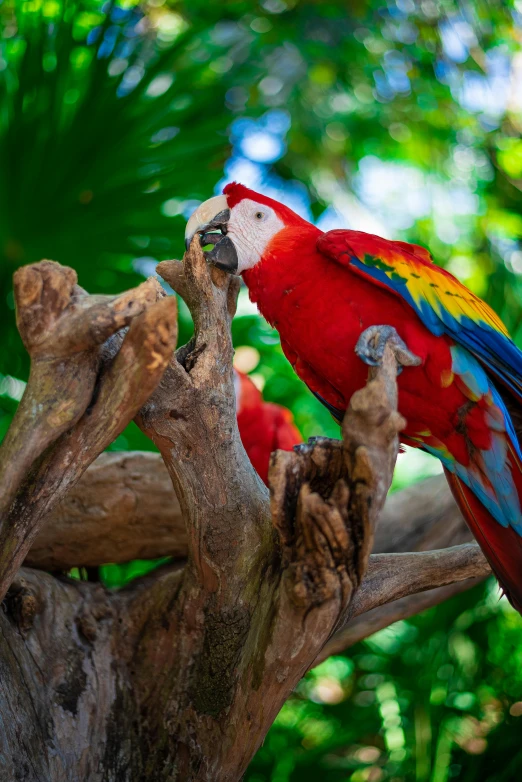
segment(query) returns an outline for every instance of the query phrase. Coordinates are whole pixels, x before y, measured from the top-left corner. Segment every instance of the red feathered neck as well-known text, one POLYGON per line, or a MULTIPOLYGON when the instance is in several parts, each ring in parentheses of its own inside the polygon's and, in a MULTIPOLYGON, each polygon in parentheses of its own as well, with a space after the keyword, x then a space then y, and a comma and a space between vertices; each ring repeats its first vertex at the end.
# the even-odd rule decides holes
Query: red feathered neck
POLYGON ((238 413, 246 409, 259 407, 263 402, 261 393, 249 376, 235 369, 240 385, 238 413))
POLYGON ((226 185, 223 191, 227 198, 228 207, 231 209, 244 199, 250 199, 257 203, 266 205, 272 208, 284 223, 288 226, 295 224, 308 223, 300 217, 288 207, 275 200, 250 189, 239 183, 234 182, 226 185))

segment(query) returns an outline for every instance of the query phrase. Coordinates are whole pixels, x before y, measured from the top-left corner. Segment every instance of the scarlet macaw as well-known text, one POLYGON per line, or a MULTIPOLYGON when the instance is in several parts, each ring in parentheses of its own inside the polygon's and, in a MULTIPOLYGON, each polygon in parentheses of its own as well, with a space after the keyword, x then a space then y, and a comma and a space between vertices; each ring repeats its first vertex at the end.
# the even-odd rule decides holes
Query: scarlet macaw
POLYGON ((264 401, 261 392, 247 375, 235 370, 234 379, 238 428, 244 448, 253 466, 265 484, 268 484, 268 472, 271 453, 276 450, 292 450, 293 446, 302 442, 302 438, 299 431, 295 425, 290 411, 282 406, 264 401))
POLYGON ((225 187, 224 193, 201 204, 187 223, 186 242, 199 232, 202 246, 215 245, 206 257, 221 269, 241 274, 262 315, 280 334, 282 348, 295 371, 340 422, 353 393, 366 383, 367 369, 363 362, 374 363, 380 356, 358 341, 366 329, 385 323, 421 361, 418 366, 404 366, 398 378, 399 410, 408 423, 401 435, 401 441, 439 457, 461 511, 512 604, 522 613, 522 450, 514 425, 521 422, 519 408, 522 397, 522 354, 493 310, 448 272, 434 264, 430 253, 422 247, 350 230, 321 231, 282 204, 233 182, 225 187))

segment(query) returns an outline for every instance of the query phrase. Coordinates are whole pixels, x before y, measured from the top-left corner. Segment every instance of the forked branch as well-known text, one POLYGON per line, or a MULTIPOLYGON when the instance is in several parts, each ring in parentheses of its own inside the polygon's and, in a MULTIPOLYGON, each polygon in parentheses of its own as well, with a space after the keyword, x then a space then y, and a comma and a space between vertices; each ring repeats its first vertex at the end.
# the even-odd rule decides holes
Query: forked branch
MULTIPOLYGON (((187 528, 189 563, 180 589, 178 578, 162 577, 145 592, 160 617, 172 601, 171 588, 178 594, 172 619, 154 639, 155 660, 175 659, 181 670, 192 669, 189 680, 173 676, 171 697, 159 670, 151 675, 161 689, 155 696, 167 698, 166 712, 174 754, 190 741, 191 753, 180 753, 179 778, 234 779, 240 776, 285 699, 345 616, 365 573, 372 544, 375 523, 387 494, 398 449, 398 432, 404 422, 397 413, 396 362, 391 348, 386 350, 383 365, 372 371, 372 381, 353 397, 343 428, 343 442, 315 440, 291 453, 275 453, 270 471, 271 499, 270 510, 265 490, 247 460, 237 432, 231 372, 231 348, 229 326, 237 285, 232 279, 207 266, 196 237, 182 265, 161 263, 159 271, 186 300, 195 320, 195 336, 186 347, 179 349, 153 396, 141 411, 138 422, 159 448, 174 482, 187 528)), ((153 651, 138 629, 134 666, 139 671, 153 651)), ((155 684, 146 685, 146 703, 154 703, 155 684)))
POLYGON ((49 261, 20 269, 15 276, 15 294, 19 328, 31 358, 31 373, 26 391, 0 452, 1 507, 0 524, 0 600, 23 561, 45 515, 65 494, 89 465, 125 427, 156 386, 171 355, 176 337, 176 301, 164 297, 160 285, 153 279, 119 297, 90 297, 76 285, 76 275, 72 270, 49 261), (104 362, 100 348, 106 339, 130 322, 130 327, 115 358, 104 362))
MULTIPOLYGON (((5 496, 0 532, 0 597, 11 583, 0 638, 15 642, 30 673, 24 681, 38 681, 38 698, 24 697, 25 725, 32 717, 33 702, 53 720, 53 758, 48 757, 47 738, 31 742, 31 756, 45 778, 58 755, 65 778, 73 778, 90 765, 85 748, 91 740, 92 757, 110 758, 108 775, 161 780, 239 780, 280 708, 306 670, 330 651, 406 612, 444 586, 489 572, 476 545, 436 551, 398 554, 401 544, 423 549, 428 541, 446 541, 442 517, 428 514, 429 534, 411 519, 399 536, 392 527, 409 508, 392 499, 389 520, 377 540, 381 554, 371 555, 376 527, 392 477, 403 420, 397 411, 396 363, 408 353, 395 354, 393 342, 384 349, 382 365, 371 370, 368 384, 353 396, 343 422, 342 442, 317 438, 291 452, 274 453, 270 471, 270 496, 250 464, 241 443, 236 423, 230 327, 239 281, 207 266, 196 236, 182 264, 164 261, 158 270, 189 305, 196 325, 193 339, 173 355, 176 304, 152 280, 119 298, 89 297, 77 287, 74 272, 48 262, 21 270, 17 284, 18 323, 32 360, 30 383, 2 455, 5 496), (138 423, 159 448, 179 501, 159 477, 156 494, 172 504, 172 517, 186 525, 179 549, 188 562, 163 569, 114 596, 91 584, 69 584, 36 571, 15 575, 45 517, 136 413, 138 423), (46 660, 44 688, 30 652, 33 648, 46 660), (78 703, 88 707, 91 720, 86 721, 78 703), (126 336, 110 337, 128 324, 126 336), (76 728, 82 741, 71 747, 76 728), (51 625, 60 639, 48 638, 51 625), (57 666, 48 661, 63 654, 57 666), (76 667, 67 668, 71 653, 76 667)), ((20 702, 17 670, 7 680, 5 701, 13 712, 20 702)), ((9 728, 7 767, 19 771, 16 732, 9 728)), ((123 518, 146 524, 147 510, 133 508, 123 518)), ((110 536, 113 509, 108 503, 100 534, 110 536)), ((99 465, 115 476, 113 456, 104 456, 99 465)), ((154 520, 159 526, 168 516, 163 507, 154 520)), ((107 503, 107 485, 99 500, 107 503)), ((146 551, 154 551, 150 536, 146 551)))

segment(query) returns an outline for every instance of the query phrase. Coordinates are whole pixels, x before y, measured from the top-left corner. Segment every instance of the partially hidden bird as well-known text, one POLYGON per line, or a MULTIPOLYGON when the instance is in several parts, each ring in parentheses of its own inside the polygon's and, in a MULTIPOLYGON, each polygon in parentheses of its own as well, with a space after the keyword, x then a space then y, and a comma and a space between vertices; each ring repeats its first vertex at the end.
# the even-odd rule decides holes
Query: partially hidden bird
POLYGON ((281 203, 233 182, 220 194, 201 204, 187 222, 185 238, 187 247, 196 233, 210 263, 243 277, 251 298, 267 321, 279 332, 283 351, 300 378, 340 422, 354 392, 366 384, 368 365, 380 361, 387 338, 416 358, 415 365, 403 366, 398 377, 399 410, 408 423, 400 436, 402 442, 440 458, 456 502, 512 605, 522 614, 522 452, 519 438, 522 434, 522 354, 493 310, 445 269, 435 265, 429 251, 418 245, 388 240, 363 232, 344 229, 322 231, 281 203))
POLYGON ((246 452, 254 468, 264 483, 268 485, 268 474, 271 454, 276 450, 292 450, 293 446, 302 443, 302 437, 293 420, 292 413, 286 408, 280 405, 265 401, 260 391, 249 376, 235 369, 234 374, 234 382, 236 401, 236 410, 239 433, 246 452))

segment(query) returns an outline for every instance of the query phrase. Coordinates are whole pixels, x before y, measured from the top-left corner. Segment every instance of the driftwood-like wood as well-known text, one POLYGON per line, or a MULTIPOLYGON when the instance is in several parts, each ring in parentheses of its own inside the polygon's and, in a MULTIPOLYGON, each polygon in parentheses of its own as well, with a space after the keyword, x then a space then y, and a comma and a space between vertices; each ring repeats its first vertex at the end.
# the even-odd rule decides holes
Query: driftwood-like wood
MULTIPOLYGON (((353 398, 343 426, 343 443, 319 440, 290 453, 277 452, 270 470, 271 495, 270 514, 265 489, 245 459, 235 423, 229 329, 224 327, 232 311, 231 280, 219 271, 210 275, 196 243, 187 254, 183 277, 179 266, 159 268, 173 288, 183 293, 194 318, 197 334, 188 351, 179 352, 177 364, 171 364, 151 400, 140 413, 139 423, 157 444, 171 473, 188 526, 189 563, 177 600, 176 620, 154 644, 155 657, 162 662, 167 654, 193 673, 189 678, 176 676, 171 689, 158 671, 147 671, 147 702, 151 700, 155 682, 162 682, 155 695, 164 699, 168 726, 165 732, 165 714, 154 709, 148 719, 157 720, 154 735, 162 735, 177 761, 180 779, 239 779, 283 702, 344 616, 364 574, 373 539, 373 527, 389 486, 398 449, 397 431, 404 423, 396 411, 395 358, 389 349, 373 381, 353 398)), ((140 640, 139 655, 149 659, 152 648, 140 640)))
MULTIPOLYGON (((436 505, 418 515, 431 530, 428 536, 403 506, 408 533, 401 537, 391 528, 401 516, 398 499, 378 544, 395 546, 371 557, 376 526, 392 477, 403 421, 397 411, 396 359, 391 346, 386 348, 382 366, 371 370, 368 384, 353 396, 343 423, 341 442, 317 438, 291 452, 274 453, 270 470, 270 495, 248 461, 236 425, 230 329, 238 287, 237 279, 207 266, 196 236, 183 262, 160 263, 159 272, 186 301, 195 322, 194 338, 174 354, 175 304, 153 281, 117 299, 90 297, 78 288, 73 272, 48 261, 20 270, 17 285, 18 323, 33 363, 26 397, 0 454, 5 493, 0 532, 0 581, 6 594, 0 618, 0 718, 0 779, 118 781, 239 780, 280 708, 305 671, 354 626, 368 616, 367 628, 377 625, 376 612, 403 610, 431 588, 486 575, 483 557, 473 544, 432 552, 395 554, 402 542, 415 541, 415 549, 444 536, 433 531, 443 522, 436 505), (46 546, 53 569, 82 556, 83 564, 96 564, 93 529, 109 547, 127 546, 134 530, 143 529, 148 514, 141 502, 151 503, 152 528, 149 537, 125 552, 155 552, 151 539, 167 518, 185 521, 185 538, 177 550, 187 559, 161 568, 116 594, 98 585, 19 567, 41 529, 40 556, 46 546), (135 484, 156 457, 140 456, 143 466, 134 474, 113 454, 84 472, 138 410, 137 422, 158 447, 179 502, 178 506, 159 471, 150 487, 135 484), (82 554, 73 526, 98 515, 82 554), (153 504, 149 496, 172 499, 167 513, 153 504), (113 503, 107 481, 120 470, 113 503), (70 542, 59 548, 60 528, 70 542), (96 512, 96 485, 102 510, 96 512), (128 325, 128 333, 111 336, 128 325)), ((463 534, 457 519, 454 536, 463 534)))
POLYGON ((479 576, 485 576, 492 572, 478 545, 474 543, 470 543, 448 549, 422 552, 383 554, 375 554, 371 557, 363 584, 350 607, 350 617, 356 617, 387 603, 437 587, 479 576))
MULTIPOLYGON (((478 560, 476 569, 473 573, 473 578, 464 577, 463 581, 456 581, 446 586, 431 588, 423 592, 414 593, 377 607, 369 608, 366 612, 348 620, 345 625, 336 632, 321 651, 311 667, 317 665, 330 656, 344 652, 357 643, 400 620, 404 620, 435 606, 462 592, 467 590, 480 583, 483 579, 484 562, 478 560)), ((464 572, 468 573, 465 565, 464 572)), ((488 576, 491 571, 486 570, 488 576)))
MULTIPOLYGON (((152 559, 169 556, 181 559, 187 556, 187 533, 184 519, 167 470, 159 452, 113 452, 101 454, 45 520, 25 559, 25 565, 42 569, 66 571, 77 566, 98 566, 109 562, 122 563, 137 559, 152 559)), ((375 533, 373 553, 427 550, 445 547, 471 541, 471 535, 452 496, 444 476, 440 475, 426 480, 388 496, 375 533)))
POLYGON ((156 386, 171 355, 177 332, 175 298, 165 298, 161 286, 152 279, 120 297, 90 297, 76 285, 76 274, 71 270, 49 261, 21 268, 15 275, 15 298, 18 324, 25 344, 31 355, 31 371, 27 389, 0 450, 0 497, 0 600, 4 595, 16 572, 22 563, 45 515, 80 477, 88 466, 115 438, 130 421, 156 386), (104 361, 99 347, 108 337, 131 322, 119 351, 113 359, 104 361))
POLYGON ((25 564, 39 569, 67 571, 74 567, 94 567, 107 563, 122 563, 138 559, 154 559, 166 556, 187 558, 187 536, 185 524, 173 486, 160 454, 151 452, 107 452, 99 456, 51 513, 47 516, 26 557, 25 564))

